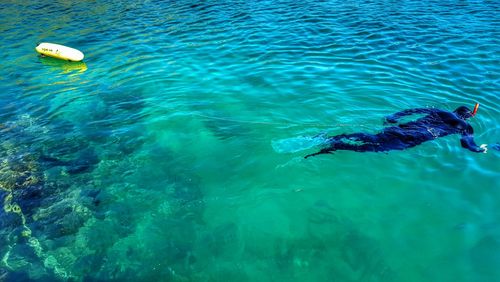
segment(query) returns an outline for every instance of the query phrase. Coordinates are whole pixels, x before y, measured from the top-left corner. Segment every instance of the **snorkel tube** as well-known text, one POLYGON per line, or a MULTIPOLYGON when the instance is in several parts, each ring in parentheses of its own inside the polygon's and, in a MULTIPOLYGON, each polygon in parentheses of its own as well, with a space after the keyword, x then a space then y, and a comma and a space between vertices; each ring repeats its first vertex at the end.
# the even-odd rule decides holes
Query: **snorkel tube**
POLYGON ((472 113, 472 116, 473 118, 476 114, 479 107, 479 103, 476 103, 472 113))

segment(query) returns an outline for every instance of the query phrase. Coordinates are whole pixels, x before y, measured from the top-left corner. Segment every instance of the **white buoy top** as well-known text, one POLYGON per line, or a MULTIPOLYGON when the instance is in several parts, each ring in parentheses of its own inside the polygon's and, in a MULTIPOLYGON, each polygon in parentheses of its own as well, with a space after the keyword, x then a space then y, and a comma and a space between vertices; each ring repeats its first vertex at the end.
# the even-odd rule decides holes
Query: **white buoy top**
POLYGON ((43 55, 60 59, 64 60, 73 61, 77 62, 83 60, 84 54, 80 51, 76 49, 61 45, 52 43, 41 43, 35 48, 38 53, 43 55))

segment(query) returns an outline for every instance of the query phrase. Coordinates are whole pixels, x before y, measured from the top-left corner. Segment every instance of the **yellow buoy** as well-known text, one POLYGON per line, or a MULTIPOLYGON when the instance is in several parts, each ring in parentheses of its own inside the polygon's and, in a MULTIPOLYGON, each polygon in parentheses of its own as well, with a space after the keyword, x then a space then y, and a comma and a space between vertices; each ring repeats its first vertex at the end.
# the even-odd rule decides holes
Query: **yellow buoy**
POLYGON ((52 43, 41 43, 35 48, 38 53, 43 55, 69 61, 73 61, 77 62, 83 60, 84 54, 80 51, 76 49, 61 45, 52 43))

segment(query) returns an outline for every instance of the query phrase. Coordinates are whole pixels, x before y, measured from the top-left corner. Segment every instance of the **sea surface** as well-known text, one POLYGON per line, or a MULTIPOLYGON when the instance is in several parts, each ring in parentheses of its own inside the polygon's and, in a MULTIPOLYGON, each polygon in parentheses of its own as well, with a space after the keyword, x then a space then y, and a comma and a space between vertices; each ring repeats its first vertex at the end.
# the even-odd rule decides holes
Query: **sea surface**
POLYGON ((3 0, 0 6, 0 281, 399 281, 500 281, 500 152, 492 148, 500 139, 500 2, 495 0, 419 0, 397 1, 370 0, 164 1, 107 0, 95 1, 23 1, 3 0), (458 134, 437 139, 407 150, 384 153, 363 153, 344 151, 303 159, 324 146, 327 136, 358 132, 374 133, 382 129, 385 116, 410 108, 438 108, 450 111, 463 104, 471 108, 480 102, 478 115, 470 121, 477 144, 490 144, 486 155, 461 148, 458 134), (74 63, 39 57, 34 48, 38 42, 53 42, 76 48, 85 53, 84 62, 74 63))

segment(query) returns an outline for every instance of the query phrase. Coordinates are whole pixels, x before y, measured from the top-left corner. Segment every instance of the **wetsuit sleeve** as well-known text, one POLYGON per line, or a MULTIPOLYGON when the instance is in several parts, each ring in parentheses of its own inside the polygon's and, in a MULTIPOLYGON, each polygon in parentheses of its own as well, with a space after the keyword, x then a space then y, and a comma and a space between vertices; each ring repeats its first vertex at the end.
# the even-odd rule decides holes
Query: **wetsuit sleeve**
POLYGON ((409 109, 390 115, 385 118, 385 122, 390 123, 396 123, 399 118, 409 115, 416 114, 429 114, 437 111, 436 109, 426 108, 417 108, 413 109, 409 109))
POLYGON ((462 147, 468 149, 473 152, 485 152, 485 149, 480 147, 474 142, 473 135, 473 129, 471 125, 468 125, 468 126, 462 135, 461 142, 462 147))

